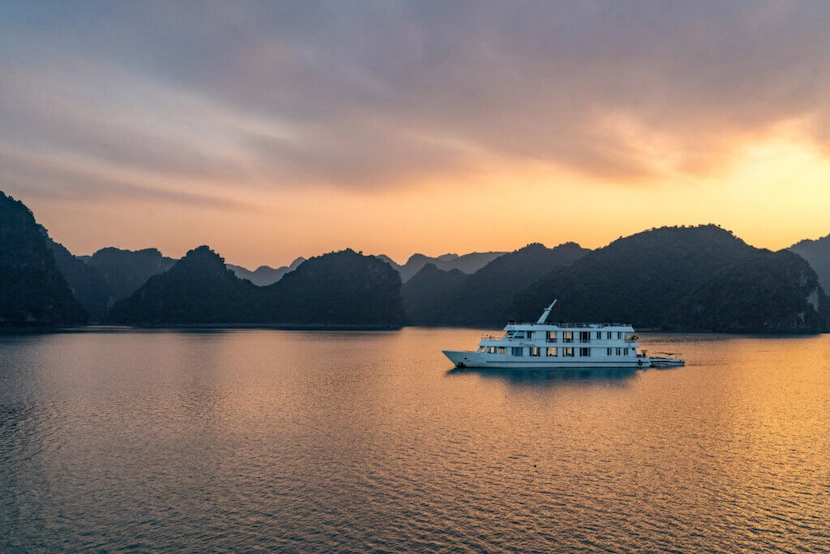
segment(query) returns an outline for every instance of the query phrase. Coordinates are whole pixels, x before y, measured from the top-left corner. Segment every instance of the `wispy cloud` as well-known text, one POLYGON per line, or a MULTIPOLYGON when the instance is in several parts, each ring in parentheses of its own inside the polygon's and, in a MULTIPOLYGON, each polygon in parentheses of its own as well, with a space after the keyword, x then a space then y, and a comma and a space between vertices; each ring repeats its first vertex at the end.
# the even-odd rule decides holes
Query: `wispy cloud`
POLYGON ((338 187, 358 189, 408 186, 436 173, 451 176, 482 170, 487 159, 543 164, 618 183, 671 171, 699 175, 728 162, 737 142, 798 118, 815 142, 830 148, 830 35, 823 26, 830 18, 827 2, 287 2, 4 2, 0 12, 0 150, 17 188, 89 190, 106 185, 111 194, 155 194, 187 203, 203 197, 197 183, 227 183, 227 187, 338 187), (118 169, 116 177, 101 176, 100 167, 118 169), (46 159, 64 160, 60 169, 46 159))

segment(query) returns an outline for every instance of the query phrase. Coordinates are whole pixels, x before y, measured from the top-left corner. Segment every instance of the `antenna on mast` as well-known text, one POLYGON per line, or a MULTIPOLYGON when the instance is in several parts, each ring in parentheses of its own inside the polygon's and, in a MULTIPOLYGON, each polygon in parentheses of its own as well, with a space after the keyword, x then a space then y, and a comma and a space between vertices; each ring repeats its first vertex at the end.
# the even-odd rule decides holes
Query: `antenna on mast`
POLYGON ((541 325, 545 323, 552 309, 556 303, 557 303, 558 299, 555 299, 544 311, 540 318, 539 319, 536 323, 541 325))

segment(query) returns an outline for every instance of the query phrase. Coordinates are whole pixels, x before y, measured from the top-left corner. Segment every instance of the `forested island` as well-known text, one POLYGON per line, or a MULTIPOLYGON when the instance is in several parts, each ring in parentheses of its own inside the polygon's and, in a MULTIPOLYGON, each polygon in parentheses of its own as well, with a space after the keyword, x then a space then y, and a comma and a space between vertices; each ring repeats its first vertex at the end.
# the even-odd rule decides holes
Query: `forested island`
POLYGON ((556 297, 559 301, 551 321, 626 321, 639 329, 766 334, 806 334, 827 331, 830 320, 830 302, 821 285, 830 269, 828 239, 807 241, 778 252, 754 248, 718 226, 664 227, 625 237, 594 251, 569 242, 551 249, 536 243, 510 253, 489 252, 431 258, 418 254, 401 266, 385 256, 367 256, 349 249, 310 258, 276 270, 264 267, 254 272, 226 264, 222 257, 207 246, 196 247, 179 260, 168 258, 155 249, 133 251, 105 248, 89 256, 76 256, 51 238, 26 206, 0 192, 0 328, 54 328, 93 324, 144 326, 241 325, 316 328, 369 328, 392 329, 408 325, 501 327, 509 320, 531 320, 556 297))

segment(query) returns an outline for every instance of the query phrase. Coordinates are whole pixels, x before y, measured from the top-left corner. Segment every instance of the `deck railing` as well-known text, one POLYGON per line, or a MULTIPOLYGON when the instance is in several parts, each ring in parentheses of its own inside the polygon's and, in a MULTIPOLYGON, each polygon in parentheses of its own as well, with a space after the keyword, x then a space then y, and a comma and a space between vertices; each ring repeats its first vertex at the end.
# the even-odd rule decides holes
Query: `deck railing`
POLYGON ((538 326, 554 326, 560 328, 598 329, 602 329, 608 327, 631 327, 631 323, 610 322, 606 323, 587 323, 561 322, 547 322, 543 324, 539 324, 534 322, 524 322, 518 323, 511 320, 507 325, 538 326))

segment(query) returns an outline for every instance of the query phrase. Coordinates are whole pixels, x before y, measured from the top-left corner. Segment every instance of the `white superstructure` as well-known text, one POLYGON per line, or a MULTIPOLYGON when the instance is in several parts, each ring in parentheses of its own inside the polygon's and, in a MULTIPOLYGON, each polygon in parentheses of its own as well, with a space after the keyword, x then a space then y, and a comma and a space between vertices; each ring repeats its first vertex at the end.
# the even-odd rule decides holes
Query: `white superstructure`
POLYGON ((500 338, 488 336, 482 338, 476 351, 460 351, 444 350, 443 352, 458 368, 545 369, 615 368, 647 368, 650 364, 648 357, 638 351, 639 345, 631 324, 609 323, 565 323, 553 324, 545 323, 556 302, 555 300, 535 323, 509 323, 504 329, 504 334, 500 338))

